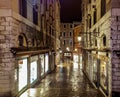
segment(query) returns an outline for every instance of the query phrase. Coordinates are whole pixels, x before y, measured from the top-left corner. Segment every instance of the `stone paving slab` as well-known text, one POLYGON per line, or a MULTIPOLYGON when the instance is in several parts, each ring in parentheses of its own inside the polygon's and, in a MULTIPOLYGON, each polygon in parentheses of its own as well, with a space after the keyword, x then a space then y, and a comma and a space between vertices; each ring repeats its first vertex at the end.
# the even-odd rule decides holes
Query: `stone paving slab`
POLYGON ((31 88, 29 89, 20 96, 21 97, 101 97, 98 94, 97 90, 92 87, 89 82, 85 77, 82 72, 83 71, 78 68, 73 68, 72 64, 67 63, 66 65, 64 62, 64 66, 57 67, 57 71, 49 75, 43 80, 42 80, 40 84, 38 84, 35 88, 31 88))

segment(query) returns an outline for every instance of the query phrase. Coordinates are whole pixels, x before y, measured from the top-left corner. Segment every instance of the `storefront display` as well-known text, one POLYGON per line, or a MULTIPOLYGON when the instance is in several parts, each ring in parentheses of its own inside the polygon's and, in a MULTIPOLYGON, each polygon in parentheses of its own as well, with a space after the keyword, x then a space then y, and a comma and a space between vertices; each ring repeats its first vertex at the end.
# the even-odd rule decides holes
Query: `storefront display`
POLYGON ((49 63, 48 54, 49 53, 45 54, 45 73, 49 70, 48 61, 49 63))
POLYGON ((27 73, 28 75, 27 70, 27 57, 26 59, 22 59, 18 61, 19 70, 17 71, 19 71, 18 74, 18 82, 19 80, 18 84, 19 82, 18 86, 18 89, 19 91, 27 85, 27 73))
POLYGON ((98 69, 98 64, 97 59, 94 58, 93 63, 93 81, 95 84, 96 86, 97 84, 97 78, 98 71, 97 67, 98 69))
POLYGON ((73 62, 73 68, 78 69, 79 68, 79 64, 77 62, 73 62))
POLYGON ((78 62, 78 54, 74 54, 73 58, 74 62, 78 62))
POLYGON ((41 76, 45 75, 44 74, 44 69, 45 67, 44 64, 45 66, 44 62, 45 64, 44 60, 45 62, 44 55, 45 54, 41 54, 40 56, 41 66, 41 76))
POLYGON ((35 61, 31 63, 31 65, 30 72, 31 70, 30 75, 30 81, 31 83, 35 81, 37 78, 37 61, 35 61))
POLYGON ((100 83, 102 87, 106 90, 107 88, 107 67, 106 69, 107 65, 106 67, 107 63, 103 61, 101 61, 100 70, 100 83))

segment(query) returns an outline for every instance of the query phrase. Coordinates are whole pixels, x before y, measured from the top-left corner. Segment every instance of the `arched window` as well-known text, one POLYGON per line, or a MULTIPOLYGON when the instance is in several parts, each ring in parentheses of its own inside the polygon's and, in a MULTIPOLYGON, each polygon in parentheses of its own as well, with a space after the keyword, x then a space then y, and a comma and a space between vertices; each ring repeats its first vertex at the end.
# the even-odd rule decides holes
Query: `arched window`
POLYGON ((22 45, 23 47, 23 40, 24 42, 23 37, 24 36, 19 35, 18 39, 20 48, 22 45))
POLYGON ((18 37, 18 46, 21 47, 26 46, 27 48, 27 40, 25 39, 27 39, 24 34, 20 34, 18 37))
POLYGON ((103 39, 103 46, 106 46, 106 36, 104 34, 103 39))

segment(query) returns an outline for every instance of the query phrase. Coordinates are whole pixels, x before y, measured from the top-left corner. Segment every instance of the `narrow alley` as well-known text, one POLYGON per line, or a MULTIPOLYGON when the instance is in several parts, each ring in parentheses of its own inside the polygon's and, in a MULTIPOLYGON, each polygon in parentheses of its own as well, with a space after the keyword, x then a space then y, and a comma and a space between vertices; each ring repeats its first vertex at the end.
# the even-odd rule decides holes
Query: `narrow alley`
POLYGON ((29 89, 19 97, 99 97, 98 94, 97 90, 93 88, 90 84, 88 80, 84 75, 81 68, 80 64, 70 61, 64 61, 66 62, 59 64, 61 65, 58 65, 55 72, 53 72, 47 76, 46 77, 46 78, 41 81, 42 82, 38 84, 35 88, 31 88, 29 89))

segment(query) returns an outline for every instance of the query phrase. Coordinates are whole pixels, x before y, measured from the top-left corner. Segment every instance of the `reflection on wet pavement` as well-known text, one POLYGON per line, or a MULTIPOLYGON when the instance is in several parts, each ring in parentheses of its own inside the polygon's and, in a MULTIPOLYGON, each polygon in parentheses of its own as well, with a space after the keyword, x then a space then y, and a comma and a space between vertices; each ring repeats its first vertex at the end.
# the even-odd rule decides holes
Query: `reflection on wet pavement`
POLYGON ((53 73, 49 75, 43 80, 41 82, 36 88, 31 88, 29 89, 24 93, 19 97, 99 97, 98 94, 97 90, 93 88, 83 74, 81 69, 80 68, 78 63, 77 65, 79 66, 74 66, 74 63, 72 62, 68 62, 66 63, 65 63, 58 65, 56 72, 53 73))

